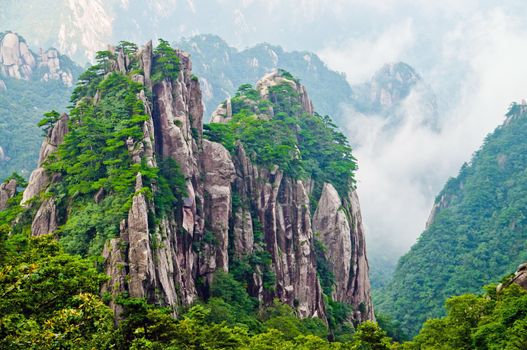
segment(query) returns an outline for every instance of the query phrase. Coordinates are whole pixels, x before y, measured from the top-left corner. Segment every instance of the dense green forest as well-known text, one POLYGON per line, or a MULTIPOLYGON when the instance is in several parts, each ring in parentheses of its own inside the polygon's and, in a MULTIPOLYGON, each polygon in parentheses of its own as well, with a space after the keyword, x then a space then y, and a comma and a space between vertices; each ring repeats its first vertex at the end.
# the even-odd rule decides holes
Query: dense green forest
POLYGON ((33 80, 29 81, 12 79, 4 79, 7 90, 0 90, 0 146, 4 150, 6 159, 0 161, 0 179, 4 179, 15 171, 28 178, 30 173, 36 166, 39 148, 42 141, 42 134, 39 130, 37 124, 43 113, 52 109, 65 110, 69 100, 72 90, 59 81, 39 81, 33 80))
POLYGON ((458 349, 519 350, 527 348, 527 292, 516 284, 512 284, 504 289, 497 292, 496 285, 490 285, 485 287, 486 292, 480 295, 466 294, 448 299, 445 305, 448 314, 440 319, 430 319, 425 322, 421 331, 412 342, 405 343, 403 348, 412 350, 429 349, 458 349))
POLYGON ((527 172, 527 114, 523 105, 512 104, 505 123, 488 136, 480 150, 475 153, 470 163, 463 165, 458 176, 450 179, 435 201, 441 207, 433 222, 407 254, 400 259, 392 281, 380 294, 376 303, 377 310, 401 322, 402 331, 414 336, 426 319, 445 315, 443 303, 446 298, 468 292, 477 292, 482 284, 493 282, 527 260, 527 172))

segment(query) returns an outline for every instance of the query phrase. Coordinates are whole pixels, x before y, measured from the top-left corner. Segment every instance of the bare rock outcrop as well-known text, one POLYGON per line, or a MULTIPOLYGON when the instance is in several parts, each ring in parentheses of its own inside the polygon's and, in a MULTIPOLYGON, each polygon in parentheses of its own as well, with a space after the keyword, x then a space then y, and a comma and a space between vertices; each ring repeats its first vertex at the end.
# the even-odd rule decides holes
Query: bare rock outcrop
POLYGON ((29 48, 28 44, 16 33, 8 32, 0 40, 0 75, 6 77, 17 79, 29 80, 34 79, 46 81, 53 80, 60 80, 66 86, 72 86, 74 78, 71 70, 61 67, 61 57, 58 51, 52 48, 46 51, 41 49, 39 55, 32 52, 29 48), (35 76, 37 72, 41 72, 42 76, 35 76))
POLYGON ((229 219, 231 215, 231 183, 234 178, 235 172, 234 165, 228 151, 220 144, 204 140, 203 143, 202 162, 202 166, 204 178, 205 216, 205 235, 212 235, 213 239, 212 246, 203 262, 203 267, 199 269, 203 273, 207 271, 211 273, 218 269, 222 269, 228 272, 229 258, 228 253, 229 237, 228 233, 229 229, 229 219))
POLYGON ((155 277, 154 265, 150 242, 150 237, 148 225, 148 208, 145 196, 141 191, 143 187, 141 174, 137 174, 136 183, 136 192, 128 216, 126 234, 129 243, 128 254, 129 279, 128 288, 129 293, 131 297, 145 298, 148 294, 153 292, 149 287, 153 285, 153 281, 155 277))
POLYGON ((12 198, 16 195, 17 187, 17 181, 14 179, 12 179, 7 182, 0 184, 0 211, 4 210, 6 209, 8 200, 12 198))
POLYGON ((43 166, 49 155, 55 151, 60 143, 64 140, 64 136, 68 131, 68 125, 69 117, 65 114, 63 114, 57 123, 49 131, 41 146, 39 157, 38 166, 32 173, 27 186, 23 194, 21 204, 24 204, 45 190, 50 183, 51 179, 49 175, 43 166))
POLYGON ((274 297, 296 308, 302 317, 325 317, 325 311, 320 284, 317 277, 315 252, 312 245, 313 235, 309 210, 309 197, 303 182, 285 177, 279 169, 269 170, 253 165, 240 144, 235 159, 237 175, 235 183, 237 197, 241 199, 233 221, 235 248, 235 255, 242 256, 261 248, 255 238, 249 207, 254 207, 256 211, 256 218, 260 224, 263 232, 263 246, 272 256, 272 270, 276 276, 275 286, 270 290, 263 289, 262 275, 256 271, 252 288, 261 301, 269 303, 274 297))
POLYGON ((56 230, 58 226, 57 217, 57 209, 53 198, 48 198, 43 201, 38 210, 35 216, 31 226, 31 232, 33 236, 37 236, 51 233, 56 230))
POLYGON ((333 295, 334 300, 352 305, 354 309, 354 319, 361 321, 373 319, 373 309, 370 294, 370 287, 368 275, 368 267, 362 223, 358 198, 355 192, 351 193, 347 199, 342 200, 333 185, 325 183, 322 192, 313 220, 313 228, 326 249, 324 253, 325 257, 330 264, 335 280, 333 295))
POLYGON ((62 81, 65 86, 72 86, 74 78, 72 72, 68 70, 63 70, 61 67, 60 56, 59 52, 55 49, 50 49, 46 51, 40 49, 40 61, 38 65, 45 72, 41 78, 41 80, 47 81, 52 80, 58 80, 62 81))
POLYGON ((1 75, 12 78, 29 80, 35 67, 35 60, 26 43, 20 40, 20 38, 15 33, 6 33, 0 43, 0 71, 1 75))
POLYGON ((504 288, 514 283, 518 285, 524 289, 525 290, 527 290, 527 263, 522 263, 524 264, 519 265, 516 271, 512 277, 511 277, 506 281, 502 283, 498 284, 497 289, 496 287, 497 292, 500 292, 504 288))
POLYGON ((260 93, 261 96, 266 99, 269 99, 270 95, 270 88, 282 84, 287 84, 291 86, 298 94, 299 101, 302 107, 304 112, 313 115, 314 111, 312 103, 310 99, 304 86, 292 79, 284 75, 280 70, 273 70, 272 72, 266 75, 260 80, 256 83, 256 88, 260 93))

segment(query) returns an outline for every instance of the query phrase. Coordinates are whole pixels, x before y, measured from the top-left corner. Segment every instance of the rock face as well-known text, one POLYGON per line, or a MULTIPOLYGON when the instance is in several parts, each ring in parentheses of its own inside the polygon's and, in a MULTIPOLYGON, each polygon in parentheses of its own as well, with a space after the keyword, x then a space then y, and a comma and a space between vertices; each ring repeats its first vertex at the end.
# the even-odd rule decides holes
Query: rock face
POLYGON ((512 278, 512 282, 517 284, 526 290, 527 290, 527 264, 524 264, 520 265, 515 273, 514 277, 512 278))
POLYGON ((50 178, 43 167, 44 162, 45 162, 50 154, 56 150, 58 146, 63 140, 65 135, 68 131, 68 123, 69 117, 64 113, 54 127, 49 130, 47 136, 41 146, 40 154, 39 155, 38 168, 33 171, 30 177, 28 185, 24 192, 21 204, 24 204, 31 199, 38 195, 44 190, 46 189, 50 182, 50 178))
POLYGON ((325 183, 313 220, 313 228, 320 238, 325 247, 325 258, 329 261, 335 280, 335 287, 333 293, 333 299, 340 302, 344 302, 354 305, 354 318, 360 320, 370 320, 374 318, 372 305, 369 295, 368 263, 364 241, 364 230, 362 224, 357 194, 353 191, 349 198, 342 200, 332 184, 325 183))
MULTIPOLYGON (((41 49, 39 55, 33 53, 29 48, 26 42, 15 33, 9 32, 0 37, 0 76, 25 80, 38 79, 46 81, 51 80, 61 80, 65 86, 73 86, 73 72, 69 69, 63 69, 61 66, 61 60, 60 55, 56 49, 50 49, 46 51, 41 49)), ((0 83, 5 90, 5 83, 0 83)))
MULTIPOLYGON (((115 295, 125 292, 134 297, 142 297, 156 304, 171 306, 175 315, 178 306, 190 304, 200 297, 206 297, 216 271, 229 271, 234 261, 254 257, 265 257, 267 262, 254 265, 248 285, 248 291, 264 305, 277 298, 295 308, 301 317, 326 317, 323 292, 318 278, 314 239, 316 231, 324 232, 324 241, 328 248, 327 259, 331 261, 337 278, 333 298, 353 306, 352 321, 374 319, 369 292, 368 265, 365 254, 364 237, 358 200, 354 193, 342 199, 331 185, 326 184, 314 220, 310 213, 312 185, 309 180, 297 180, 287 176, 277 167, 270 169, 253 164, 240 143, 231 153, 221 144, 203 139, 203 115, 202 96, 199 83, 192 75, 192 67, 188 54, 175 50, 181 62, 178 78, 152 81, 154 56, 150 42, 135 54, 144 73, 133 75, 133 80, 143 83, 144 89, 138 96, 143 102, 148 119, 143 126, 143 140, 127 140, 126 145, 134 162, 146 161, 151 167, 171 159, 177 163, 185 179, 185 193, 180 204, 154 222, 149 218, 157 209, 145 193, 147 189, 141 175, 137 173, 135 192, 127 218, 121 222, 120 232, 106 243, 104 250, 105 270, 111 278, 102 289, 115 295)), ((24 195, 25 202, 45 189, 49 182, 59 181, 41 167, 67 133, 67 115, 63 117, 49 133, 42 146, 39 164, 24 195)), ((295 89, 304 113, 313 113, 313 106, 304 88, 297 82, 274 72, 263 78, 257 87, 262 97, 269 96, 269 87, 285 82, 295 89)), ((58 225, 53 201, 43 200, 33 224, 35 234, 53 231, 58 225)), ((128 73, 131 69, 122 51, 110 48, 116 55, 115 70, 128 73)), ((258 117, 271 119, 274 112, 270 109, 258 117)), ((111 304, 118 314, 120 310, 119 305, 111 304)), ((99 200, 103 194, 95 194, 95 201, 99 200)))
POLYGON ((12 179, 7 182, 0 184, 0 211, 6 209, 7 205, 7 201, 11 198, 15 196, 17 189, 17 183, 15 179, 12 179))

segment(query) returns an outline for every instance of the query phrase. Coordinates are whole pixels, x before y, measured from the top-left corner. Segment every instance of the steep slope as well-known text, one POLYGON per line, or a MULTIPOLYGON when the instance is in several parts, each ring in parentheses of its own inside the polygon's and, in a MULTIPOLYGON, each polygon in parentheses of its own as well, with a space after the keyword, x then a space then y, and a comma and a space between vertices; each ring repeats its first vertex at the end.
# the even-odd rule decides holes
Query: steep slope
MULTIPOLYGON (((97 54, 98 63, 82 74, 72 97, 75 106, 68 115, 49 114, 43 122, 48 131, 40 153, 39 167, 32 174, 21 202, 34 214, 30 223, 32 235, 55 233, 67 252, 85 255, 103 255, 105 272, 112 277, 103 289, 115 298, 123 294, 171 307, 175 314, 178 308, 208 297, 218 271, 231 272, 262 305, 269 305, 276 298, 295 308, 300 317, 319 317, 333 323, 337 307, 346 310, 342 319, 357 322, 374 319, 369 292, 368 268, 360 210, 353 179, 356 164, 346 139, 328 119, 315 114, 306 90, 288 72, 278 71, 264 77, 255 89, 244 84, 236 97, 228 101, 230 115, 216 115, 221 123, 209 124, 203 138, 201 91, 199 81, 192 74, 192 66, 188 54, 171 48, 162 40, 155 50, 150 43, 139 49, 130 42, 97 54), (334 251, 333 241, 344 241, 348 249, 334 251), (335 230, 323 231, 332 220, 339 220, 335 230), (335 263, 341 261, 349 262, 343 268, 335 263), (331 208, 319 203, 336 203, 331 208)), ((118 314, 120 306, 112 304, 118 314)))
POLYGON ((34 53, 22 37, 14 33, 0 33, 0 179, 4 179, 15 171, 27 177, 36 164, 38 148, 41 141, 41 133, 38 128, 37 124, 43 113, 52 109, 64 109, 69 101, 69 97, 72 91, 71 87, 80 72, 81 68, 75 64, 67 57, 59 54, 56 49, 40 50, 39 54, 34 53))
POLYGON ((438 196, 428 222, 426 230, 408 253, 400 259, 392 282, 384 289, 378 308, 401 322, 406 332, 414 335, 424 320, 445 314, 442 305, 446 297, 468 292, 477 292, 481 285, 498 279, 527 259, 525 243, 527 237, 526 206, 527 182, 525 176, 527 144, 526 140, 527 110, 525 105, 512 104, 505 123, 488 136, 480 150, 475 153, 469 164, 465 164, 456 178, 450 180, 438 196))

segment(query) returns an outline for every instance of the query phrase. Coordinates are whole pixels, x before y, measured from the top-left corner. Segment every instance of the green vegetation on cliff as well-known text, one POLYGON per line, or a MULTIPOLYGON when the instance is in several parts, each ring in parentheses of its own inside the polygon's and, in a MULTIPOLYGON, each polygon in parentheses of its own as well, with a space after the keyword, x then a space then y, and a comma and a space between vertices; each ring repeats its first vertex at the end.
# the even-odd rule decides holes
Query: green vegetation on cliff
POLYGON ((298 84, 288 72, 280 71, 281 76, 287 80, 269 88, 269 98, 264 98, 249 84, 242 85, 231 101, 233 118, 225 123, 212 123, 205 125, 205 138, 222 143, 231 153, 235 150, 237 141, 241 143, 250 157, 255 163, 271 168, 276 165, 288 175, 303 179, 310 178, 316 181, 315 198, 319 197, 323 182, 331 182, 342 195, 346 194, 355 183, 354 176, 357 166, 352 150, 346 138, 328 116, 311 115, 303 110, 298 92, 291 84, 298 84))
POLYGON ((477 292, 482 284, 489 283, 496 280, 527 260, 527 172, 527 114, 524 106, 513 104, 508 114, 505 123, 488 136, 480 150, 475 153, 469 164, 465 164, 456 178, 450 180, 435 201, 439 208, 432 223, 408 253, 400 259, 392 282, 382 291, 377 304, 377 310, 387 314, 401 322, 404 332, 411 335, 416 333, 426 319, 444 315, 443 303, 448 297, 469 292, 477 292))
POLYGON ((320 113, 338 117, 341 104, 351 101, 352 89, 343 74, 329 69, 326 65, 315 53, 294 51, 289 53, 279 46, 264 43, 239 51, 235 48, 230 46, 218 36, 212 35, 198 35, 180 41, 176 45, 190 54, 193 62, 193 71, 199 76, 207 81, 207 88, 211 95, 204 101, 209 114, 215 109, 220 102, 236 93, 236 88, 243 84, 249 83, 253 84, 264 75, 276 68, 282 68, 292 73, 295 77, 300 78, 309 91, 314 103, 320 113))
MULTIPOLYGON (((155 307, 140 299, 130 299, 125 294, 113 299, 98 296, 99 287, 106 277, 101 274, 100 254, 106 241, 118 235, 120 222, 126 218, 136 191, 137 174, 141 173, 144 186, 140 191, 156 209, 148 213, 149 224, 153 225, 166 212, 172 213, 184 196, 185 181, 176 162, 170 159, 156 159, 157 167, 151 167, 146 160, 135 157, 144 139, 143 123, 149 120, 141 96, 143 85, 134 80, 134 74, 142 73, 133 51, 137 49, 132 43, 120 43, 131 68, 126 74, 116 69, 117 55, 107 50, 97 53, 97 62, 81 75, 72 95, 67 125, 68 131, 58 149, 47 158, 44 167, 55 179, 45 192, 38 194, 24 207, 20 206, 21 190, 0 215, 0 290, 2 294, 0 330, 4 347, 16 349, 30 344, 35 348, 109 348, 126 349, 154 348, 236 349, 251 348, 349 348, 350 344, 328 343, 328 326, 319 318, 300 319, 293 308, 278 302, 266 308, 248 295, 245 284, 233 278, 236 270, 233 263, 233 275, 217 273, 206 298, 190 309, 178 310, 179 319, 173 318, 175 310, 155 307), (31 226, 40 203, 51 199, 56 207, 58 227, 51 236, 31 237, 31 226), (114 327, 111 309, 106 305, 112 300, 124 309, 119 327, 114 327)), ((244 124, 237 125, 251 156, 257 163, 270 167, 276 164, 295 177, 306 177, 333 163, 341 165, 342 183, 351 186, 355 167, 350 148, 328 118, 304 115, 298 102, 298 94, 288 85, 270 88, 277 114, 275 122, 259 120, 248 114, 241 95, 237 112, 244 124), (324 141, 325 153, 317 152, 315 143, 318 136, 324 141), (305 160, 297 158, 304 151, 312 156, 305 160), (306 130, 314 125, 319 125, 321 130, 306 130)), ((179 59, 165 41, 154 50, 152 80, 175 79, 179 73, 179 59)), ((266 267, 272 263, 264 252, 256 252, 247 263, 250 269, 251 264, 265 265, 263 271, 264 288, 274 288, 273 275, 266 267)), ((46 112, 39 124, 46 132, 64 121, 57 111, 46 112)), ((387 343, 383 334, 374 324, 357 331, 356 341, 361 341, 362 334, 379 334, 378 338, 387 343)), ((268 109, 272 104, 258 100, 258 108, 268 109)), ((238 271, 241 275, 248 273, 241 261, 238 271)), ((256 99, 253 89, 247 89, 246 93, 256 99)), ((353 340, 351 329, 345 340, 353 340)))

